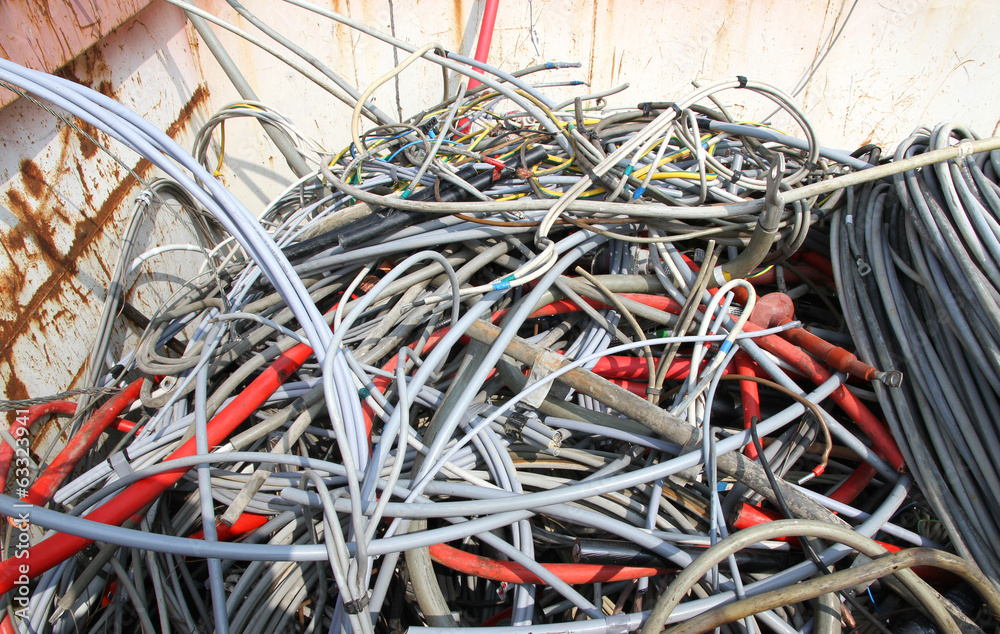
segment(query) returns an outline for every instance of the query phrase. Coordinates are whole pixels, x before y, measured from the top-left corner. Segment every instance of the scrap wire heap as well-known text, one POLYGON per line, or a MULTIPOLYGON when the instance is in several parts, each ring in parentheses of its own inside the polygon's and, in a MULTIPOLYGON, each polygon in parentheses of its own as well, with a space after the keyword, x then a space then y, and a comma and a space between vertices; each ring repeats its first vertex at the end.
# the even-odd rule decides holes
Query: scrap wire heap
MULTIPOLYGON (((767 83, 741 77, 706 85, 675 101, 607 111, 600 93, 558 103, 529 82, 550 63, 511 76, 489 68, 485 81, 397 124, 356 102, 350 146, 330 154, 263 103, 241 102, 222 109, 199 133, 192 156, 139 117, 88 89, 0 60, 0 79, 95 126, 152 161, 165 175, 136 199, 130 234, 167 201, 182 204, 202 241, 186 255, 204 260, 202 271, 157 309, 135 349, 117 350, 110 339, 124 291, 159 251, 135 254, 126 235, 84 385, 115 392, 35 405, 10 428, 18 439, 50 415, 65 416, 72 433, 64 448, 36 459, 28 490, 0 498, 0 513, 30 520, 6 526, 0 586, 8 599, 4 631, 118 631, 123 625, 148 632, 433 632, 458 626, 528 633, 660 631, 919 631, 983 625, 1000 612, 996 466, 998 367, 998 145, 955 125, 919 131, 887 162, 873 145, 850 154, 824 148, 792 100, 767 83), (212 176, 225 170, 223 125, 233 117, 252 117, 279 129, 311 169, 255 217, 212 176), (732 119, 721 104, 735 89, 765 96, 792 119, 803 139, 732 119)), ((14 450, 0 447, 0 470, 6 478, 14 450)), ((413 55, 450 61, 427 46, 413 55)))

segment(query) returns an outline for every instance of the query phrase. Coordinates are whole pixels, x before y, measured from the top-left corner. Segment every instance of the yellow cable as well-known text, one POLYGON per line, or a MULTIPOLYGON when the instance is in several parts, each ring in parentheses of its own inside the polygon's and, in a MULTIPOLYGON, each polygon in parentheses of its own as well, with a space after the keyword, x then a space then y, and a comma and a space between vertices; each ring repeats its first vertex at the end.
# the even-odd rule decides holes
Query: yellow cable
POLYGON ((223 164, 225 148, 225 120, 223 119, 220 123, 220 135, 221 137, 219 154, 217 167, 213 173, 213 177, 219 178, 221 175, 221 169, 223 164))
POLYGON ((429 43, 418 49, 397 66, 371 84, 358 99, 352 115, 351 124, 351 133, 355 144, 359 152, 364 151, 365 147, 362 143, 358 130, 362 111, 364 105, 375 90, 396 76, 428 52, 435 49, 442 49, 441 45, 434 43, 429 43))

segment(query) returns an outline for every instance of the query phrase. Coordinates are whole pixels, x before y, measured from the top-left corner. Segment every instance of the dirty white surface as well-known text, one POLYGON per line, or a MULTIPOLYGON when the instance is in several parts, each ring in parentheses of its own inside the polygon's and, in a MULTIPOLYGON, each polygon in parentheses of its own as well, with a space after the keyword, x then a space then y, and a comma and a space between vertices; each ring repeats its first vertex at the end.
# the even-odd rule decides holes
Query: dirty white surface
MULTIPOLYGON (((985 137, 997 131, 1000 82, 994 81, 1000 62, 1000 16, 994 0, 927 0, 764 2, 709 0, 692 3, 633 0, 508 0, 501 5, 490 61, 509 71, 543 61, 581 61, 581 67, 534 75, 537 81, 583 80, 592 86, 546 88, 558 100, 628 82, 632 88, 609 99, 609 107, 627 107, 646 100, 671 100, 689 91, 693 80, 704 82, 741 75, 768 81, 796 96, 825 145, 852 149, 870 141, 890 147, 917 126, 955 118, 985 137)), ((46 111, 21 98, 0 111, 0 384, 7 399, 44 395, 77 386, 99 316, 104 287, 113 268, 137 187, 126 169, 46 111)), ((118 98, 189 148, 195 130, 219 107, 236 99, 236 92, 177 9, 158 0, 87 51, 67 68, 68 75, 118 98)), ((220 30, 221 39, 263 101, 287 115, 329 150, 335 153, 348 142, 350 109, 255 47, 220 30)), ((277 0, 246 0, 245 4, 281 32, 299 42, 362 90, 404 57, 382 43, 277 0)), ((467 54, 474 49, 482 1, 322 0, 324 5, 418 45, 432 41, 467 54)), ((226 163, 221 178, 255 212, 290 181, 284 162, 254 123, 237 120, 227 125, 226 163)), ((374 94, 376 103, 389 113, 408 115, 440 100, 443 90, 441 71, 420 61, 374 94)), ((171 271, 173 278, 153 280, 147 273, 131 278, 130 301, 148 315, 181 278, 194 273, 200 261, 187 255, 156 260, 143 270, 171 271)), ((145 246, 191 241, 182 217, 161 215, 145 246)), ((772 111, 765 103, 747 103, 737 90, 721 96, 740 118, 759 119, 772 111)), ((255 30, 220 0, 205 0, 198 5, 249 31, 255 30)), ((110 144, 123 164, 147 179, 156 175, 139 158, 110 144)), ((122 325, 118 350, 137 330, 122 325)))

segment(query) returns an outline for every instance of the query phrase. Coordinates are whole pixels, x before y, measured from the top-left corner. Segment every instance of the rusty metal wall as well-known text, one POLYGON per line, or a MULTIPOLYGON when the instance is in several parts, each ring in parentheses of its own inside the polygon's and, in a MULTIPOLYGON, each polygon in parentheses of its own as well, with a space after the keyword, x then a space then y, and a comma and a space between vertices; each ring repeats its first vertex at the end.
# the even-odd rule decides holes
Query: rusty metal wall
MULTIPOLYGON (((798 97, 825 145, 852 148, 869 141, 890 145, 917 125, 952 118, 969 124, 982 135, 995 133, 1000 84, 993 79, 1000 58, 999 17, 994 0, 850 2, 764 2, 705 0, 694 4, 642 0, 513 0, 502 3, 490 61, 509 70, 546 60, 582 61, 581 68, 554 72, 543 80, 587 80, 595 90, 628 81, 633 88, 608 100, 612 106, 634 105, 637 101, 669 99, 690 89, 691 83, 742 74, 768 80, 789 91, 802 84, 798 97)), ((148 179, 155 175, 147 163, 112 143, 120 164, 107 155, 86 134, 107 145, 108 139, 93 130, 77 130, 34 104, 20 98, 0 111, 0 384, 7 399, 48 394, 72 387, 81 375, 137 186, 131 172, 148 179)), ((236 98, 236 92, 177 9, 157 0, 58 72, 123 101, 189 148, 193 132, 217 108, 236 98)), ((222 32, 220 37, 262 99, 292 118, 307 133, 334 152, 348 142, 349 109, 250 44, 222 32)), ((318 0, 328 6, 417 44, 433 41, 466 53, 474 49, 481 0, 318 0)), ((245 3, 280 31, 302 43, 361 89, 400 60, 387 46, 278 1, 245 3)), ((238 121, 227 125, 226 163, 221 178, 253 212, 288 184, 290 173, 256 124, 238 121)), ((375 93, 376 102, 386 111, 408 113, 440 100, 443 86, 441 71, 422 61, 375 93)), ((198 260, 186 254, 168 259, 175 277, 154 279, 144 273, 131 286, 129 300, 148 314, 179 280, 197 270, 198 260)), ((164 213, 146 236, 148 244, 191 241, 184 217, 164 213)), ((247 30, 253 29, 221 0, 207 0, 198 4, 247 30)), ((748 117, 763 117, 762 104, 745 103, 735 91, 726 105, 748 117)), ((588 87, 550 89, 556 95, 586 94, 588 87)), ((119 347, 137 331, 125 323, 118 334, 119 347)))
MULTIPOLYGON (((149 4, 148 0, 6 0, 0 4, 0 40, 0 56, 36 70, 52 71, 62 66, 105 36, 127 19, 133 17, 149 4)), ((0 91, 0 108, 10 102, 17 96, 7 91, 0 91)))
MULTIPOLYGON (((139 178, 148 179, 156 176, 149 163, 111 141, 107 136, 77 119, 62 120, 37 104, 21 97, 0 112, 0 247, 0 384, 7 400, 55 393, 73 386, 82 374, 100 314, 107 283, 117 261, 121 238, 127 226, 139 178), (116 156, 110 156, 101 146, 109 148, 116 156)), ((56 72, 132 106, 184 145, 190 145, 190 128, 206 118, 209 93, 191 57, 183 15, 158 2, 127 21, 117 32, 97 43, 56 72)), ((170 267, 176 277, 154 279, 145 273, 132 277, 128 299, 147 314, 185 277, 194 274, 199 263, 190 258, 175 258, 170 267)), ((191 242, 191 236, 183 217, 162 212, 144 233, 139 253, 157 243, 191 242)), ((116 332, 117 348, 140 330, 124 321, 116 332)), ((43 435, 33 440, 42 443, 50 440, 43 435)))

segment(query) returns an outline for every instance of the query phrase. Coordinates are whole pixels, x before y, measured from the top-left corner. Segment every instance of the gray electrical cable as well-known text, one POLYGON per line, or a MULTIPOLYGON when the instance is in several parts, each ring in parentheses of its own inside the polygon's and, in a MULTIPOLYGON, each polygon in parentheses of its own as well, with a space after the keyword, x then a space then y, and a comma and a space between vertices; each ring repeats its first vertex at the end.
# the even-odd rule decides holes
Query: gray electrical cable
MULTIPOLYGON (((567 113, 519 77, 457 55, 409 45, 325 9, 297 0, 294 4, 365 32, 461 75, 486 75, 483 89, 459 92, 400 124, 353 130, 357 141, 332 156, 269 106, 257 102, 226 107, 204 123, 191 157, 136 114, 84 88, 0 61, 0 78, 53 103, 146 158, 176 180, 169 193, 194 209, 195 245, 154 246, 138 259, 149 269, 166 249, 197 248, 205 257, 204 270, 159 306, 138 345, 99 362, 121 378, 133 372, 166 377, 140 391, 54 495, 66 514, 0 497, 0 510, 58 531, 31 548, 33 587, 25 625, 42 628, 61 589, 77 598, 51 622, 64 632, 75 618, 114 626, 136 611, 129 603, 97 604, 98 565, 76 567, 73 554, 89 540, 132 548, 127 593, 161 629, 227 628, 255 633, 290 627, 297 611, 301 629, 365 632, 413 628, 416 606, 425 624, 464 626, 510 623, 507 632, 551 631, 581 613, 592 617, 574 628, 609 634, 643 625, 642 602, 667 600, 646 568, 622 565, 617 582, 579 581, 577 564, 553 568, 580 536, 593 536, 709 577, 668 619, 695 627, 751 604, 769 609, 742 623, 744 629, 836 631, 840 577, 803 582, 854 551, 838 543, 806 561, 787 548, 779 565, 756 549, 737 562, 728 545, 758 529, 793 535, 781 522, 737 531, 761 493, 807 517, 859 525, 843 534, 952 546, 992 575, 1000 566, 987 544, 1000 538, 1000 511, 973 502, 1000 485, 1000 463, 988 450, 1000 437, 987 421, 1000 402, 1000 298, 992 283, 1000 274, 1000 187, 995 184, 1000 154, 973 156, 997 144, 950 123, 919 132, 884 166, 874 150, 857 159, 820 146, 808 120, 786 95, 762 82, 739 77, 700 87, 675 102, 615 114, 584 108, 581 97, 567 113), (852 422, 842 373, 812 374, 822 384, 807 393, 770 337, 799 324, 741 333, 758 291, 795 273, 797 309, 840 345, 848 345, 831 302, 819 234, 831 227, 833 271, 860 354, 892 368, 895 331, 902 331, 908 378, 919 390, 874 388, 892 432, 922 446, 902 449, 927 502, 852 422), (241 115, 268 123, 322 167, 284 190, 255 218, 204 169, 214 128, 241 115), (761 453, 774 464, 775 483, 741 453, 749 441, 735 387, 719 380, 739 347, 772 379, 803 399, 786 406, 762 398, 758 431, 772 442, 761 453), (748 90, 778 103, 803 129, 802 141, 726 120, 720 91, 748 90), (793 587, 821 601, 785 609, 769 599, 793 587), (137 530, 95 523, 106 511, 143 517, 137 530), (828 471, 802 488, 788 484, 819 461, 828 471), (830 431, 816 455, 820 427, 799 422, 807 406, 830 431), (212 618, 196 590, 206 580, 212 596, 212 618), (923 422, 931 417, 961 432, 953 436, 923 422), (506 591, 510 570, 531 574, 506 591), (215 504, 228 507, 216 536, 215 504), (184 352, 164 350, 171 338, 185 342, 184 352), (675 382, 656 378, 688 365, 675 382), (760 270, 792 256, 789 267, 760 270), (841 408, 821 405, 833 393, 841 408), (983 475, 970 483, 963 468, 983 475), (176 557, 205 559, 198 567, 176 557)), ((299 42, 292 42, 241 7, 243 15, 307 64, 193 6, 184 7, 272 51, 355 108, 359 96, 299 42)), ((915 584, 916 593, 942 624, 951 607, 915 584)), ((13 583, 16 560, 8 539, 0 583, 13 583)), ((603 576, 620 563, 610 549, 594 564, 603 576)), ((103 318, 95 350, 104 348, 115 317, 103 318)), ((659 606, 646 627, 667 622, 659 606)), ((885 588, 912 594, 888 577, 885 588)), ((883 613, 879 628, 898 625, 883 613)))
MULTIPOLYGON (((206 44, 209 50, 218 62, 242 98, 253 101, 259 101, 258 97, 214 33, 203 18, 193 13, 186 12, 188 19, 206 44)), ((313 173, 289 139, 281 129, 262 121, 262 126, 275 145, 284 157, 289 167, 297 177, 301 178, 313 173)))

